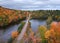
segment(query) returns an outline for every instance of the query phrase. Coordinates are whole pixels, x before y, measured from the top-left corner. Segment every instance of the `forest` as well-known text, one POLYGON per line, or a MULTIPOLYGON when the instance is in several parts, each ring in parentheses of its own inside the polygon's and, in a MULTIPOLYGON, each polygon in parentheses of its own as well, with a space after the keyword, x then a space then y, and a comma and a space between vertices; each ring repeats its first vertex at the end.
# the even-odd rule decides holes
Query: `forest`
POLYGON ((26 18, 29 14, 29 13, 33 14, 31 15, 31 19, 38 19, 45 20, 49 18, 51 18, 56 21, 60 21, 60 10, 43 10, 31 11, 27 11, 17 10, 5 8, 1 6, 0 7, 0 26, 5 26, 10 24, 11 23, 12 23, 23 20, 23 19, 27 19, 26 18))
MULTIPOLYGON (((20 40, 20 43, 27 43, 28 42, 28 43, 60 43, 60 10, 36 10, 36 11, 34 10, 34 11, 23 11, 23 10, 14 10, 14 9, 4 8, 4 7, 0 6, 0 27, 6 27, 7 29, 5 30, 5 28, 3 28, 3 29, 1 28, 3 30, 3 32, 1 32, 3 35, 2 36, 4 36, 4 37, 2 37, 4 39, 5 38, 5 34, 7 34, 6 37, 7 38, 7 36, 9 36, 10 33, 10 38, 8 39, 8 43, 16 43, 15 41, 17 40, 14 40, 17 39, 17 37, 19 36, 19 34, 21 34, 21 32, 25 32, 21 30, 25 30, 26 29, 26 32, 24 33, 23 38, 20 40), (38 29, 34 33, 35 27, 37 26, 37 28, 36 29, 38 29), (12 25, 10 28, 9 25, 12 25), (29 15, 31 15, 30 17, 29 15), (13 26, 12 24, 14 24, 13 26), (25 26, 25 28, 23 28, 25 26), (8 29, 7 27, 9 27, 8 29), (41 25, 44 24, 44 25, 41 25), (28 19, 28 18, 30 18, 28 19), (15 23, 17 23, 15 24, 15 23), (17 29, 15 30, 15 29, 17 29), (6 32, 6 31, 8 31, 6 32), (15 26, 15 27, 14 27, 15 26), (26 29, 27 28, 27 29, 26 29), (9 29, 10 29, 10 30, 9 29)), ((0 39, 0 41, 2 40, 0 39)), ((2 43, 3 41, 1 42, 2 43)), ((1 31, 1 30, 0 30, 1 31)))

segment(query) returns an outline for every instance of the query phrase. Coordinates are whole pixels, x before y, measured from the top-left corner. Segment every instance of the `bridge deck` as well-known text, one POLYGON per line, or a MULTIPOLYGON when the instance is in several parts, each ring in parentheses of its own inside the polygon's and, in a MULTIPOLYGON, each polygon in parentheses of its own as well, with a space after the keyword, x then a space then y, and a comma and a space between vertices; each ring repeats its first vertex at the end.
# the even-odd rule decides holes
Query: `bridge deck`
POLYGON ((27 29, 29 18, 30 20, 30 14, 26 22, 26 23, 23 28, 21 32, 18 37, 17 37, 13 43, 20 43, 20 41, 23 37, 27 29))

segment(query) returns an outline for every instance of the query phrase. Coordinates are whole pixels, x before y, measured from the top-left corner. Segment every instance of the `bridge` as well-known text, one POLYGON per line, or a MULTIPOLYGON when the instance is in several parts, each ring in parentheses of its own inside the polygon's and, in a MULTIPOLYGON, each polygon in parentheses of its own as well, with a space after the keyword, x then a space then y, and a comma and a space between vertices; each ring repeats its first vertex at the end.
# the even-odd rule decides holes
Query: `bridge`
POLYGON ((17 38, 12 42, 15 43, 20 43, 20 42, 24 35, 27 29, 28 23, 28 22, 30 19, 31 14, 30 13, 28 18, 27 16, 27 20, 21 32, 17 38))

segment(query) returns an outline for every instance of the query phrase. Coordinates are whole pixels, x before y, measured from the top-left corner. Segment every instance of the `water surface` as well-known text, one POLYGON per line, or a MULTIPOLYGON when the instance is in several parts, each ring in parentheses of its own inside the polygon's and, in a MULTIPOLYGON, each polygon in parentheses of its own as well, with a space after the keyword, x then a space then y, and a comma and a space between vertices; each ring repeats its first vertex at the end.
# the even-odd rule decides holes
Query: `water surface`
POLYGON ((38 28, 38 26, 42 25, 46 25, 46 21, 44 20, 30 20, 32 29, 35 33, 36 32, 38 28))
MULTIPOLYGON (((8 39, 12 36, 11 35, 12 32, 17 30, 20 24, 14 24, 16 25, 12 25, 10 26, 5 29, 1 29, 0 32, 0 43, 7 43, 8 39)), ((46 21, 44 20, 30 20, 32 29, 35 33, 36 32, 39 25, 45 25, 46 23, 46 21)), ((25 21, 26 21, 26 20, 25 19, 25 21)))

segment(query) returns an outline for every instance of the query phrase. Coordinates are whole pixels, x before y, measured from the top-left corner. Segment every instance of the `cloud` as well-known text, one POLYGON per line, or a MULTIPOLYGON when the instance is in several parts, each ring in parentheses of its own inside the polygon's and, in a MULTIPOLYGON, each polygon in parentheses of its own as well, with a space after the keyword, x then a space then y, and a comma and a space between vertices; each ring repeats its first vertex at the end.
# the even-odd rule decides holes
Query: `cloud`
POLYGON ((27 10, 39 10, 44 9, 42 10, 46 9, 44 10, 49 9, 51 10, 52 9, 56 10, 56 9, 60 10, 60 0, 0 0, 0 5, 5 7, 14 9, 27 10))

